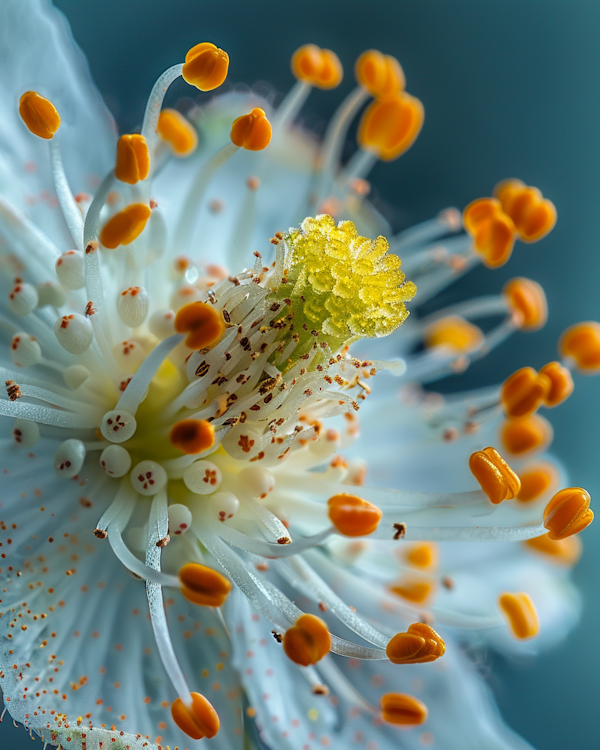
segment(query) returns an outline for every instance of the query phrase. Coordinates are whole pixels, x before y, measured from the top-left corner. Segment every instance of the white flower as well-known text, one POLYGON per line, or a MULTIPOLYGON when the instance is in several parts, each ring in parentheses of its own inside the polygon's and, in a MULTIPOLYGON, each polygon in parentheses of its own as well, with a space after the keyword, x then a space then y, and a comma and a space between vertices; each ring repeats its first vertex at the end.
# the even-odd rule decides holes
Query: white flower
MULTIPOLYGON (((460 644, 488 644, 505 651, 530 651, 565 634, 578 612, 566 571, 580 553, 574 534, 592 521, 587 492, 571 488, 552 495, 565 481, 554 465, 530 459, 551 442, 550 427, 535 411, 564 401, 573 385, 564 365, 520 371, 502 386, 443 399, 421 387, 483 355, 518 328, 534 329, 545 322, 545 298, 535 283, 517 279, 496 297, 471 300, 427 318, 408 319, 405 302, 424 302, 481 259, 491 268, 507 261, 516 238, 534 242, 553 227, 554 206, 517 180, 499 184, 496 199, 480 199, 464 210, 464 235, 455 209, 386 241, 387 224, 368 202, 366 175, 376 158, 393 159, 413 144, 424 118, 421 103, 404 92, 404 76, 395 60, 370 51, 357 64, 358 86, 334 117, 321 147, 291 124, 313 86, 337 85, 342 69, 335 54, 308 45, 292 58, 298 83, 277 110, 251 93, 206 97, 188 121, 176 112, 160 113, 165 89, 179 74, 205 92, 219 86, 227 71, 227 56, 210 44, 201 44, 160 78, 149 99, 141 134, 123 136, 116 147, 113 126, 57 13, 40 0, 7 0, 1 11, 2 26, 11 30, 0 63, 15 73, 0 84, 5 110, 0 126, 0 216, 4 357, 1 553, 0 684, 9 714, 47 742, 81 750, 189 746, 202 737, 222 748, 241 748, 245 742, 296 749, 323 746, 455 747, 458 736, 478 749, 526 746, 502 725, 460 644), (373 95, 359 127, 360 150, 342 170, 338 158, 351 120, 373 95), (485 334, 470 321, 493 316, 501 321, 485 334)), ((595 371, 600 338, 593 323, 568 332, 560 347, 566 365, 595 371)))

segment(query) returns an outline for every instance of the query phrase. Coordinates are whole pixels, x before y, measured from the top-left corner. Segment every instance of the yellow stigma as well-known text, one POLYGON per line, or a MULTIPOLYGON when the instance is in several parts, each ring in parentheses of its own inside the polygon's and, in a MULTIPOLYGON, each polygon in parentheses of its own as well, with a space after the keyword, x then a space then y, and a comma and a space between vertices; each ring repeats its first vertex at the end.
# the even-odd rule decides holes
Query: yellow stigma
POLYGON ((364 337, 381 337, 391 333, 402 324, 409 314, 404 304, 416 294, 416 285, 406 280, 398 256, 388 253, 388 241, 382 236, 372 240, 360 236, 351 220, 337 223, 331 216, 324 215, 305 219, 300 228, 290 231, 284 238, 288 250, 286 283, 277 291, 277 296, 291 299, 295 330, 302 336, 302 332, 314 330, 323 335, 322 340, 327 341, 334 352, 351 341, 364 337))

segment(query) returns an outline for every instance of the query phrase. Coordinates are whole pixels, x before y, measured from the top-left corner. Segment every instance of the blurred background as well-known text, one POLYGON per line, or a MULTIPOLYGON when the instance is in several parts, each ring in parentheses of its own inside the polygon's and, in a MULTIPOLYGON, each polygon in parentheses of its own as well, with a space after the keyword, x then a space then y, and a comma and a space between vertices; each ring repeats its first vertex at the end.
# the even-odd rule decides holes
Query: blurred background
MULTIPOLYGON (((352 63, 363 50, 374 47, 399 58, 407 78, 407 91, 423 100, 426 112, 424 129, 413 148, 395 163, 377 165, 371 175, 375 200, 397 229, 429 217, 451 204, 462 208, 474 198, 490 194, 497 180, 514 176, 538 188, 558 206, 558 224, 550 236, 536 246, 518 245, 508 266, 494 272, 480 268, 450 290, 445 299, 496 292, 514 275, 533 277, 545 287, 550 307, 549 322, 540 333, 519 335, 461 375, 461 386, 497 382, 525 363, 537 368, 556 357, 556 340, 566 326, 583 319, 600 319, 599 271, 600 201, 600 98, 596 89, 600 64, 600 4, 591 0, 392 0, 304 0, 299 4, 271 0, 204 2, 196 0, 54 0, 70 21, 76 40, 87 56, 96 82, 124 133, 139 127, 150 88, 160 72, 183 57, 190 46, 206 39, 228 50, 231 60, 229 81, 252 84, 265 80, 281 95, 294 83, 288 61, 295 48, 310 41, 338 52, 347 73, 341 87, 331 92, 314 91, 301 116, 310 127, 321 130, 339 102, 353 87, 352 63)), ((600 568, 600 523, 583 533, 584 555, 573 576, 584 597, 583 619, 566 644, 534 660, 514 664, 491 658, 483 667, 506 721, 539 750, 599 748, 600 722, 598 718, 600 601, 596 573, 600 568)), ((573 397, 548 415, 555 428, 554 453, 562 458, 573 482, 600 498, 600 379, 578 377, 573 397)), ((5 723, 0 731, 0 747, 27 747, 28 737, 5 723)), ((172 94, 172 101, 190 92, 184 84, 172 94)), ((446 388, 459 386, 446 380, 446 388)))

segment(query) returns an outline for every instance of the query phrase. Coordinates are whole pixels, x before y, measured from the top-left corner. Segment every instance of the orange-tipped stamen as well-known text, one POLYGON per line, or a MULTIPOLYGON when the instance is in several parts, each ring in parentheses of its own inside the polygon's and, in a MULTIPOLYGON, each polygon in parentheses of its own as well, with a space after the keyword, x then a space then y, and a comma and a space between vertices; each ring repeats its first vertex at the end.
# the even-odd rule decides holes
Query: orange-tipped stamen
POLYGON ((600 372, 600 323, 593 321, 588 321, 573 325, 564 332, 559 340, 558 349, 561 356, 573 360, 578 370, 584 374, 595 374, 600 372))
POLYGON ((473 247, 482 257, 484 264, 490 268, 497 268, 505 264, 509 259, 513 249, 515 238, 515 228, 512 219, 502 211, 500 202, 492 198, 483 198, 472 202, 463 210, 463 224, 466 230, 473 238, 473 247))
POLYGON ((544 513, 544 526, 548 531, 550 540, 561 540, 580 532, 592 522, 594 515, 589 506, 591 499, 589 494, 585 489, 575 487, 562 490, 555 494, 546 507, 544 513))
POLYGON ((175 330, 179 333, 188 333, 184 344, 191 349, 200 349, 212 346, 220 339, 225 329, 225 323, 221 315, 209 304, 197 301, 187 304, 180 308, 175 317, 175 330))
POLYGON ((548 408, 552 408, 561 404, 570 396, 574 388, 573 378, 569 370, 558 362, 550 362, 541 368, 539 372, 541 376, 546 376, 549 380, 551 384, 550 390, 544 399, 544 406, 548 408))
POLYGON ((220 726, 219 716, 211 704, 203 695, 193 692, 190 696, 190 701, 187 705, 179 698, 174 701, 171 707, 171 712, 173 719, 179 728, 192 739, 197 740, 214 737, 218 733, 220 726))
POLYGON ((397 59, 391 56, 383 54, 376 50, 367 50, 359 56, 355 64, 355 76, 358 83, 374 97, 379 99, 392 97, 400 93, 405 88, 405 78, 404 73, 397 59))
POLYGON ((524 592, 514 593, 507 592, 500 595, 498 602, 498 606, 506 618, 510 629, 515 638, 521 640, 531 639, 539 634, 539 621, 536 609, 530 596, 524 592))
POLYGON ((195 419, 185 419, 176 423, 170 430, 169 438, 172 445, 183 453, 189 455, 194 455, 210 449, 214 443, 214 428, 208 421, 195 419))
POLYGON ((99 236, 100 241, 107 249, 114 249, 122 245, 128 245, 134 241, 143 231, 150 216, 151 212, 150 208, 144 204, 139 203, 130 205, 110 218, 106 223, 101 230, 99 236))
POLYGON ((233 122, 230 135, 232 143, 236 146, 253 151, 263 150, 269 145, 272 135, 272 130, 271 125, 264 112, 261 108, 254 108, 249 114, 241 116, 233 122))
POLYGON ((548 533, 528 540, 524 542, 527 548, 542 556, 546 559, 557 564, 572 567, 577 563, 581 555, 582 545, 580 538, 577 536, 572 536, 559 540, 551 539, 548 533))
POLYGON ((302 614, 293 625, 284 633, 282 645, 285 653, 291 661, 302 666, 314 665, 324 657, 331 650, 331 636, 325 623, 319 618, 310 614, 302 614))
POLYGON ((537 282, 521 277, 517 277, 508 282, 503 289, 503 294, 509 308, 513 313, 519 328, 525 331, 536 331, 545 325, 548 315, 547 304, 545 294, 542 288, 537 282))
POLYGON ((559 475, 558 471, 554 465, 547 462, 527 466, 524 470, 520 470, 519 475, 521 486, 516 498, 519 502, 526 503, 537 500, 557 487, 559 480, 559 475))
POLYGON ((291 63, 292 71, 297 80, 322 89, 331 89, 337 87, 343 78, 343 69, 337 55, 330 50, 320 48, 313 44, 308 44, 299 48, 292 57, 291 63))
POLYGON ((416 698, 407 694, 393 693, 388 693, 383 695, 380 701, 380 705, 383 719, 388 723, 403 726, 417 726, 422 724, 426 721, 428 714, 428 710, 425 704, 416 698))
POLYGON ((374 154, 381 160, 388 161, 398 158, 411 147, 420 132, 424 119, 424 109, 421 101, 403 92, 395 97, 375 101, 369 105, 361 119, 358 132, 358 142, 362 149, 374 154))
POLYGON ((375 531, 382 517, 382 512, 377 506, 354 495, 342 493, 331 497, 328 501, 328 514, 331 521, 340 534, 351 537, 365 536, 375 531))
POLYGON ((228 72, 229 62, 228 54, 223 50, 218 48, 212 43, 205 42, 194 46, 187 52, 182 71, 182 76, 186 82, 205 92, 218 88, 225 80, 228 72))
POLYGON ((536 414, 525 417, 506 420, 500 427, 500 437, 503 445, 507 452, 514 456, 524 456, 544 449, 551 443, 553 436, 552 428, 548 421, 536 414))
POLYGON ((502 385, 500 397, 506 415, 511 418, 527 416, 534 413, 541 405, 546 403, 552 389, 552 382, 549 376, 542 373, 537 373, 532 367, 524 367, 512 374, 502 385))
POLYGON ((426 570, 436 569, 438 560, 438 548, 434 543, 426 542, 422 542, 410 547, 405 554, 406 561, 409 565, 426 570))
POLYGON ((406 664, 423 663, 433 661, 445 654, 445 644, 442 638, 429 626, 423 623, 415 623, 410 625, 406 633, 398 633, 391 639, 386 649, 386 654, 393 664, 406 664))
POLYGON ((150 165, 150 160, 148 147, 145 138, 141 135, 135 134, 121 136, 117 143, 117 155, 115 171, 115 176, 121 181, 132 185, 144 179, 148 176, 150 165))
POLYGON ((478 327, 458 316, 449 316, 436 321, 427 327, 424 332, 424 343, 427 348, 442 346, 447 348, 453 352, 465 354, 476 349, 484 342, 484 334, 478 327))
POLYGON ((218 572, 208 567, 194 563, 185 564, 180 570, 178 575, 183 586, 181 590, 184 597, 195 604, 212 607, 219 607, 223 605, 231 589, 231 582, 218 572))
POLYGON ((520 239, 524 242, 531 243, 540 240, 550 232, 556 223, 556 210, 552 202, 544 198, 537 188, 527 186, 519 180, 511 179, 498 183, 494 190, 494 195, 500 200, 504 212, 512 218, 520 239))
POLYGON ((390 591, 413 604, 421 605, 428 601, 435 591, 435 585, 432 581, 417 577, 407 576, 392 586, 390 586, 390 591))
POLYGON ((19 113, 23 121, 29 130, 35 135, 41 138, 48 140, 52 139, 60 125, 61 119, 58 112, 54 106, 50 101, 34 91, 29 91, 20 96, 19 113))
POLYGON ((520 479, 494 448, 488 447, 471 454, 469 461, 469 466, 471 471, 492 503, 499 504, 504 500, 515 498, 520 488, 520 479))
POLYGON ((191 155, 196 149, 198 141, 198 137, 196 131, 189 121, 180 113, 176 110, 167 108, 161 111, 158 120, 157 131, 161 138, 169 144, 172 150, 177 157, 183 157, 191 155))

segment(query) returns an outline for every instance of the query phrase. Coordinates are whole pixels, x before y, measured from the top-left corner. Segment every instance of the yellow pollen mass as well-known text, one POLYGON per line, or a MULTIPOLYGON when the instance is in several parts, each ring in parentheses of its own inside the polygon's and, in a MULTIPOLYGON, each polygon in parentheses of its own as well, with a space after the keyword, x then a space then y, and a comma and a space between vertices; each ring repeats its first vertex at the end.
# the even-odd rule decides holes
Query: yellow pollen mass
POLYGON ((20 115, 27 128, 34 134, 41 138, 48 140, 52 139, 60 125, 61 119, 57 110, 51 102, 34 91, 28 91, 21 96, 19 108, 20 115))
POLYGON ((337 351, 342 345, 363 337, 380 337, 390 334, 404 322, 409 314, 405 305, 416 294, 416 286, 405 278, 399 257, 388 252, 389 246, 384 236, 371 240, 360 236, 351 220, 337 223, 330 215, 304 219, 300 228, 290 231, 284 238, 289 251, 289 273, 282 294, 291 300, 296 331, 301 331, 303 324, 324 334, 333 351, 337 351))

